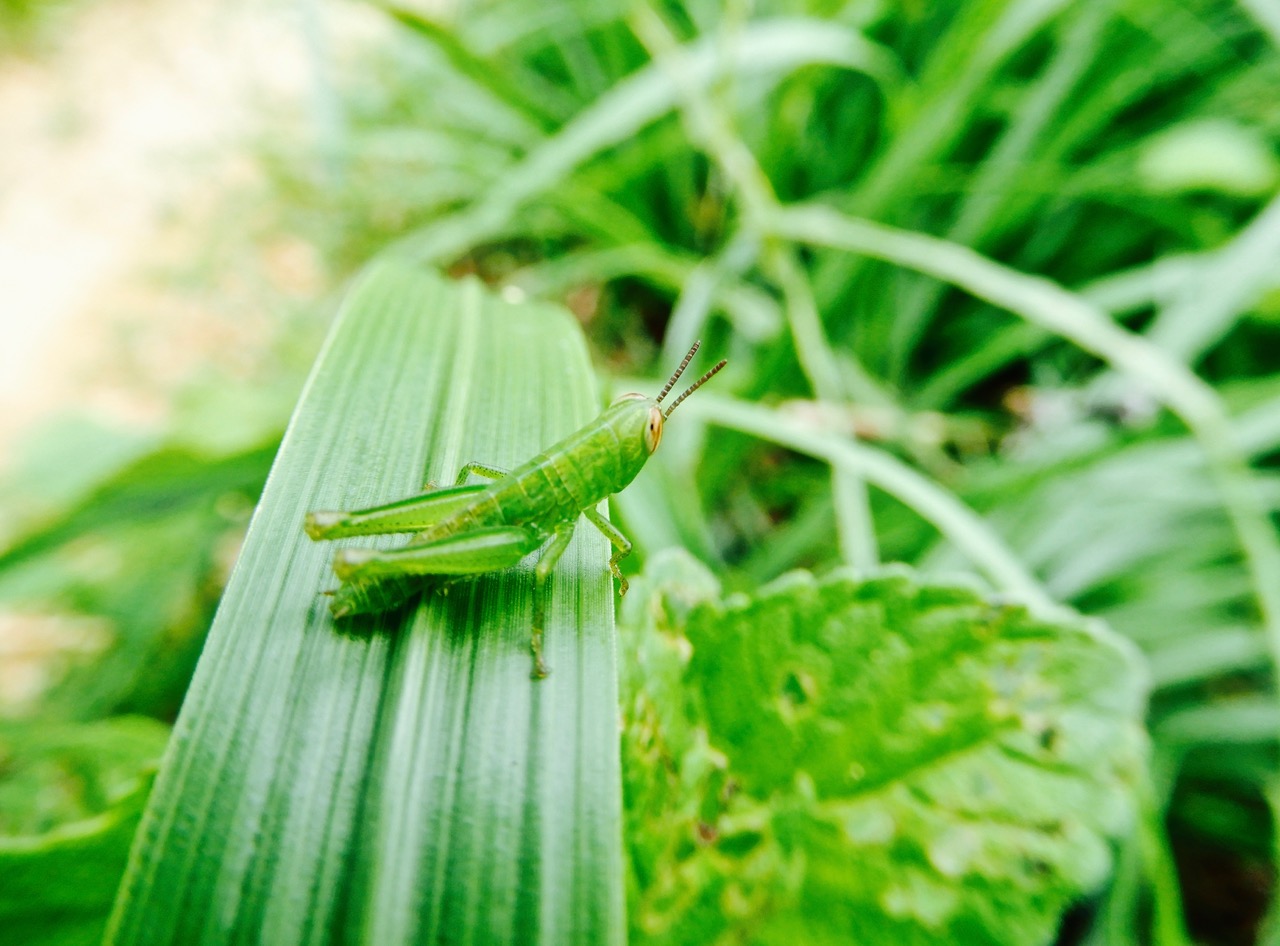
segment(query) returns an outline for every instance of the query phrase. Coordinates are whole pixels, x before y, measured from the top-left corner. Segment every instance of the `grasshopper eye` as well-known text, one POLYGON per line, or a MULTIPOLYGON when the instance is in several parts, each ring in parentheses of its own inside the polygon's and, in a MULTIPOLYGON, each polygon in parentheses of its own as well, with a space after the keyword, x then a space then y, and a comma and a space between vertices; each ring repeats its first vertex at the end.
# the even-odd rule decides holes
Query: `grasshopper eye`
POLYGON ((664 416, 660 408, 655 407, 650 410, 649 417, 644 433, 645 446, 651 454, 656 450, 662 435, 664 416))

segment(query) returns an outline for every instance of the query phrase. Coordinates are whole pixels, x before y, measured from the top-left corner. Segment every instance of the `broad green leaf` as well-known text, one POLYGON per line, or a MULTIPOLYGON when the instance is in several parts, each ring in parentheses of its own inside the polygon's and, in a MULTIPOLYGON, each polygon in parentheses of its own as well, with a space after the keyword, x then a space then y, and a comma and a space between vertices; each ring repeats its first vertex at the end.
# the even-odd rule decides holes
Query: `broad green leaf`
POLYGON ((312 543, 300 528, 308 509, 359 507, 417 492, 424 481, 449 482, 469 459, 512 467, 592 417, 599 406, 582 336, 566 312, 549 306, 507 304, 489 296, 478 282, 451 283, 407 265, 383 264, 371 268, 352 289, 292 419, 214 623, 133 851, 107 940, 112 944, 321 943, 610 943, 622 939, 622 876, 612 599, 603 537, 582 529, 557 568, 547 624, 549 680, 530 680, 531 571, 529 566, 458 584, 403 610, 335 627, 320 591, 332 587, 333 543, 312 543))
POLYGON ((161 724, 141 717, 121 717, 89 724, 51 724, 45 720, 0 723, 0 891, 0 924, 5 942, 37 944, 99 944, 156 765, 164 749, 169 729, 161 724))
POLYGON ((1064 910, 1101 887, 1111 867, 1112 847, 1130 827, 1143 774, 1145 676, 1134 649, 1104 628, 1065 611, 1044 618, 957 585, 922 582, 904 569, 861 580, 841 571, 820 580, 794 572, 751 597, 719 598, 715 582, 686 556, 658 556, 625 605, 626 649, 635 653, 624 679, 626 785, 633 866, 633 942, 1000 944, 1021 946, 1052 941, 1064 910))

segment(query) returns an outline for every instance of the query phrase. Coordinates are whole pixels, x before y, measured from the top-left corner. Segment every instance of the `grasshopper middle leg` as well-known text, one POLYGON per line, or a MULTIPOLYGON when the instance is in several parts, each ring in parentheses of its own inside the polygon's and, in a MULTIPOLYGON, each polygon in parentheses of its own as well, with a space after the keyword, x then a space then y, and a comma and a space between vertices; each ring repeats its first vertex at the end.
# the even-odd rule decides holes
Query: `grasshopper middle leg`
POLYGON ((460 468, 455 485, 462 486, 465 482, 469 475, 473 473, 479 476, 494 480, 501 479, 508 475, 507 471, 494 466, 471 460, 460 468))
POLYGON ((548 590, 547 585, 552 571, 572 539, 575 523, 569 522, 557 526, 554 536, 541 557, 535 570, 535 593, 534 616, 531 644, 531 649, 534 660, 533 679, 545 678, 549 672, 544 661, 542 649, 545 620, 545 603, 548 590))
MULTIPOLYGON (((495 480, 500 479, 508 475, 508 471, 476 461, 469 461, 460 468, 454 486, 461 486, 466 483, 469 475, 473 474, 495 480)), ((429 492, 442 489, 431 480, 427 480, 424 484, 424 490, 429 492)))
POLYGON ((544 536, 533 530, 515 526, 479 529, 449 536, 433 541, 384 550, 350 548, 339 551, 334 560, 334 573, 344 581, 388 576, 395 577, 406 575, 470 575, 512 567, 546 540, 544 536))

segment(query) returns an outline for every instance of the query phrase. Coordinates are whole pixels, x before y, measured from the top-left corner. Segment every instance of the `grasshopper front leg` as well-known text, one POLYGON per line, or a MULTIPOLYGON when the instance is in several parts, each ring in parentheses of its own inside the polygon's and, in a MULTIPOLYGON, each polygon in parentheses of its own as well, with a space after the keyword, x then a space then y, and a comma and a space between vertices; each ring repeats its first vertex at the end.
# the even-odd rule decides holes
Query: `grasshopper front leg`
POLYGON ((591 523, 607 538, 614 547, 614 551, 609 560, 608 564, 612 574, 619 582, 619 595, 624 597, 628 589, 628 582, 621 572, 619 566, 619 561, 631 553, 633 546, 629 539, 614 525, 593 507, 584 508, 584 514, 591 523))

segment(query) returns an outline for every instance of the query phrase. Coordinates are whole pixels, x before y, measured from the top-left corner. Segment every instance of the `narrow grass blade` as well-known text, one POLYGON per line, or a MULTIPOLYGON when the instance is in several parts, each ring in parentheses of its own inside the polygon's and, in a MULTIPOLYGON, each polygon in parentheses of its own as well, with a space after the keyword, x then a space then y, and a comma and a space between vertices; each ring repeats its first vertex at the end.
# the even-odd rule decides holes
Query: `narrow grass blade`
POLYGON ((388 3, 383 7, 396 21, 434 47, 446 58, 452 70, 492 96, 495 101, 510 110, 514 120, 531 126, 545 133, 554 127, 555 119, 545 106, 549 100, 558 106, 549 111, 564 112, 568 107, 563 93, 526 70, 519 70, 518 83, 510 76, 474 55, 453 30, 444 27, 416 11, 388 3))
POLYGON ((1001 588, 1015 593, 1040 607, 1049 607, 1052 600, 1038 580, 1028 571, 999 536, 968 507, 909 466, 889 454, 845 438, 836 437, 816 426, 786 416, 781 412, 707 392, 689 406, 685 416, 696 416, 705 422, 750 434, 830 463, 834 467, 854 474, 894 496, 936 527, 961 550, 1001 588))
POLYGON ((1223 248, 1215 252, 1196 278, 1188 280, 1172 303, 1161 311, 1147 332, 1148 338, 1177 357, 1193 365, 1230 331, 1236 321, 1245 316, 1263 294, 1275 285, 1275 260, 1280 251, 1280 197, 1276 197, 1223 248))
POLYGON ((290 425, 212 630, 133 851, 106 941, 113 944, 326 943, 614 943, 623 938, 620 800, 612 596, 603 537, 582 529, 557 569, 547 626, 550 679, 530 681, 531 570, 527 566, 457 585, 399 613, 383 614, 347 628, 335 627, 320 591, 331 586, 332 543, 309 542, 300 526, 308 509, 355 507, 416 492, 424 480, 450 481, 469 459, 511 467, 592 417, 598 404, 582 337, 566 312, 546 306, 514 306, 496 301, 477 282, 455 284, 399 264, 371 268, 351 292, 290 425))

